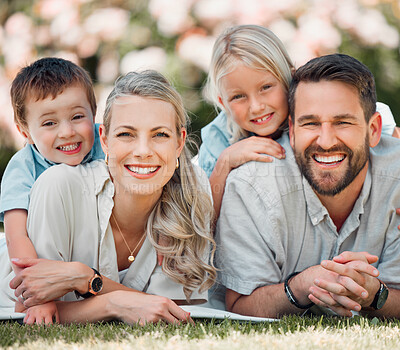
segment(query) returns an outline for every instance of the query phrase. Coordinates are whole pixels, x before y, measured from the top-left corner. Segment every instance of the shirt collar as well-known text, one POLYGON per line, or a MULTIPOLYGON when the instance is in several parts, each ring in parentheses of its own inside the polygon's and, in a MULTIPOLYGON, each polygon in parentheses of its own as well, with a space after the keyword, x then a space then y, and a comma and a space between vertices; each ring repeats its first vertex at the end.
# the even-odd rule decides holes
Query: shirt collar
MULTIPOLYGON (((303 175, 303 185, 308 214, 314 226, 318 225, 325 217, 325 216, 329 216, 327 209, 323 206, 318 197, 303 175)), ((359 221, 359 216, 364 213, 364 206, 368 199, 371 190, 372 182, 370 165, 369 165, 365 180, 360 194, 355 203, 353 209, 348 218, 348 219, 353 218, 359 221)))

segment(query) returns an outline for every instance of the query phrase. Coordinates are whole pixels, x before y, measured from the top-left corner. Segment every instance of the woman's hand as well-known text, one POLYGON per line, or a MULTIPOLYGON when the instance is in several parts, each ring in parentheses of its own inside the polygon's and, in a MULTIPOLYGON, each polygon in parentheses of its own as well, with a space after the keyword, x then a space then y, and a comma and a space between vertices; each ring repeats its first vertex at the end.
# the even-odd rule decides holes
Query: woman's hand
POLYGON ((52 301, 44 304, 31 307, 26 310, 26 315, 24 319, 24 323, 29 324, 51 324, 55 322, 59 324, 59 316, 57 308, 56 303, 52 301))
POLYGON ((41 259, 12 259, 13 264, 22 269, 10 283, 10 287, 15 290, 15 296, 22 302, 24 306, 29 308, 33 306, 43 304, 57 299, 74 290, 87 292, 88 282, 93 274, 93 270, 82 263, 76 262, 66 262, 41 259))
POLYGON ((135 292, 119 291, 115 291, 102 296, 103 297, 108 296, 108 307, 113 317, 129 324, 139 323, 140 325, 144 325, 147 323, 155 323, 162 321, 169 323, 178 324, 181 322, 189 322, 194 324, 193 320, 190 317, 190 313, 186 312, 170 299, 164 297, 135 292))

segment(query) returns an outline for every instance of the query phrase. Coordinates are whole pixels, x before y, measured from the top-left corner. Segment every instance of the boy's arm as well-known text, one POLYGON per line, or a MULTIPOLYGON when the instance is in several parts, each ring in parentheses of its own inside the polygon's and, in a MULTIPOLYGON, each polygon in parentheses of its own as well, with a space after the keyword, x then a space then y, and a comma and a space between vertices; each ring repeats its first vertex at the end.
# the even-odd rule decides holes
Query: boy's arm
POLYGON ((59 321, 59 316, 57 308, 56 302, 52 301, 47 303, 31 307, 26 310, 26 315, 24 318, 24 323, 29 324, 51 324, 55 322, 58 323, 59 321))
MULTIPOLYGON (((15 258, 38 258, 34 247, 30 239, 29 239, 26 227, 27 219, 28 214, 26 210, 22 209, 14 209, 5 212, 4 217, 4 226, 8 251, 10 259, 15 258)), ((16 265, 12 264, 13 269, 15 273, 19 272, 20 268, 16 265)))

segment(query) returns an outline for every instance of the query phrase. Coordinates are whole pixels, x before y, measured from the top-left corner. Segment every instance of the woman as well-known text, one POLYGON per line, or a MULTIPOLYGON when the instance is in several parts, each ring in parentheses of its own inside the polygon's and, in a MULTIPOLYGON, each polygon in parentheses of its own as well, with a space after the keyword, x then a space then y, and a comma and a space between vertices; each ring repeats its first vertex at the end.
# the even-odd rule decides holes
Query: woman
POLYGON ((196 172, 190 161, 190 155, 185 145, 187 117, 180 96, 159 73, 147 71, 142 73, 130 73, 118 80, 107 100, 103 124, 100 129, 101 142, 106 156, 106 162, 97 161, 85 166, 70 167, 62 165, 52 168, 38 179, 32 191, 28 222, 28 232, 40 257, 73 263, 58 262, 46 260, 14 261, 18 266, 27 267, 11 282, 16 294, 28 309, 25 319, 27 323, 52 321, 42 319, 35 311, 34 305, 64 296, 63 300, 77 301, 73 290, 86 297, 99 294, 77 302, 67 303, 61 301, 56 304, 61 322, 99 321, 117 318, 130 323, 156 321, 178 322, 190 316, 171 301, 199 303, 206 300, 206 292, 216 278, 212 260, 215 247, 210 228, 212 208, 207 186, 199 182, 202 174, 196 172), (157 265, 157 252, 163 255, 162 267, 157 265), (212 246, 210 263, 208 263, 210 245, 212 246))

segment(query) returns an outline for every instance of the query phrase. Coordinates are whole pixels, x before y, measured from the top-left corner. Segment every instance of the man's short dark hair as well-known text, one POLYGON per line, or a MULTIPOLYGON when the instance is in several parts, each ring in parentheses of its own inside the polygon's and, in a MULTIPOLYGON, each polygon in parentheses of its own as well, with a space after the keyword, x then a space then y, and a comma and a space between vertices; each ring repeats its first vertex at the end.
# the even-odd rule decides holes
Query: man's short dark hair
POLYGON ((333 54, 312 59, 296 71, 294 75, 290 86, 288 95, 289 105, 289 113, 294 123, 295 101, 295 94, 297 87, 300 82, 307 82, 334 81, 342 82, 355 88, 358 92, 360 103, 364 113, 365 120, 369 123, 369 120, 376 111, 376 92, 375 83, 373 75, 365 65, 356 59, 350 56, 342 54, 333 54))

